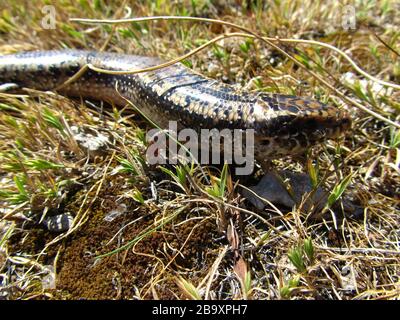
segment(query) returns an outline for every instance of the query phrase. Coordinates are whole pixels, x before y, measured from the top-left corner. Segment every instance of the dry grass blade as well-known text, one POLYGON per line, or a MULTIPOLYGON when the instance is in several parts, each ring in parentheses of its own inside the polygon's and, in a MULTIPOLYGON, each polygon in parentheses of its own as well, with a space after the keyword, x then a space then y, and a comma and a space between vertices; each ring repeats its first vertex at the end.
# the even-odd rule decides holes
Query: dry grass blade
MULTIPOLYGON (((0 55, 33 50, 60 50, 72 48, 161 57, 165 63, 153 67, 119 71, 102 69, 95 65, 87 65, 57 89, 61 89, 89 72, 105 72, 111 74, 133 74, 163 68, 179 62, 200 74, 245 90, 309 97, 347 110, 354 123, 347 135, 308 150, 304 157, 272 160, 271 167, 277 172, 310 173, 313 190, 303 197, 300 203, 289 207, 269 201, 252 192, 264 173, 256 162, 256 171, 250 176, 234 176, 234 166, 189 164, 154 166, 146 161, 146 132, 158 125, 127 100, 124 108, 88 99, 77 99, 26 88, 14 94, 15 85, 0 82, 0 299, 288 299, 371 300, 399 298, 400 250, 399 244, 400 144, 400 65, 399 61, 400 43, 398 6, 395 0, 344 3, 321 1, 248 1, 242 4, 237 1, 79 1, 67 0, 60 2, 17 0, 0 3, 0 55), (108 142, 94 154, 89 153, 77 137, 77 133, 106 137, 108 142), (70 216, 73 223, 68 232, 49 232, 46 222, 63 214, 70 216), (326 198, 318 208, 310 209, 305 205, 315 194, 318 187, 326 189, 326 198), (44 5, 55 9, 55 29, 44 27, 44 5), (342 23, 348 6, 354 7, 354 27, 345 28, 342 23), (257 206, 245 196, 244 189, 264 206, 257 206), (78 15, 86 19, 69 19, 78 15)), ((185 150, 185 142, 177 142, 185 150)))

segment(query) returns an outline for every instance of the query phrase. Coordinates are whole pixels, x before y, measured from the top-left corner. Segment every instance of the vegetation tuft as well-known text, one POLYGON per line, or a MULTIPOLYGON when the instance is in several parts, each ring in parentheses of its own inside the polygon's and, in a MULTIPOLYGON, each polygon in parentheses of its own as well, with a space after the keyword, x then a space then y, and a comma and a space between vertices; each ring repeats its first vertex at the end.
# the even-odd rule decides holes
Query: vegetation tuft
POLYGON ((70 48, 102 50, 160 57, 167 61, 178 58, 198 72, 227 83, 237 84, 250 90, 309 96, 348 110, 353 120, 353 126, 346 136, 313 148, 301 159, 286 158, 272 161, 275 168, 309 173, 314 187, 323 186, 330 191, 326 202, 315 216, 305 205, 285 208, 269 204, 260 211, 241 195, 241 186, 253 186, 263 174, 259 168, 251 177, 234 177, 226 164, 217 167, 182 164, 175 166, 153 166, 147 163, 145 134, 151 126, 131 106, 118 110, 112 106, 104 108, 101 102, 67 98, 54 93, 26 89, 19 93, 0 92, 0 296, 6 299, 377 299, 400 299, 400 213, 400 84, 400 19, 398 2, 394 0, 372 2, 282 1, 141 1, 65 0, 54 3, 56 22, 54 29, 43 29, 43 8, 49 1, 17 0, 0 3, 0 55, 27 50, 44 50, 70 48), (75 131, 108 137, 107 146, 92 154, 83 148, 75 131), (124 23, 83 23, 70 18, 113 19, 151 16, 181 16, 187 20, 135 20, 124 23), (60 233, 49 232, 45 227, 46 218, 68 213, 73 217, 71 229, 60 233), (355 7, 354 29, 344 27, 345 4, 355 7), (359 207, 358 214, 348 214, 346 205, 349 201, 359 207), (224 24, 189 17, 201 17, 229 22, 224 24))

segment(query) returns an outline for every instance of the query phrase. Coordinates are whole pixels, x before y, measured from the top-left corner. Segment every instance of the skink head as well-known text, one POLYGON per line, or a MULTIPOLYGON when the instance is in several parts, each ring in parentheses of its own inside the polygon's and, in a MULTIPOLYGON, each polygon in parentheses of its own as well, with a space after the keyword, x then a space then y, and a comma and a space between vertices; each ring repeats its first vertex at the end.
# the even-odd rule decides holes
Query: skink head
POLYGON ((309 147, 322 142, 328 139, 336 138, 350 128, 351 124, 351 120, 347 112, 340 110, 333 106, 326 105, 314 100, 310 100, 292 96, 273 95, 261 97, 265 104, 264 115, 258 116, 256 128, 256 153, 261 153, 264 157, 275 158, 287 155, 299 154, 309 147))

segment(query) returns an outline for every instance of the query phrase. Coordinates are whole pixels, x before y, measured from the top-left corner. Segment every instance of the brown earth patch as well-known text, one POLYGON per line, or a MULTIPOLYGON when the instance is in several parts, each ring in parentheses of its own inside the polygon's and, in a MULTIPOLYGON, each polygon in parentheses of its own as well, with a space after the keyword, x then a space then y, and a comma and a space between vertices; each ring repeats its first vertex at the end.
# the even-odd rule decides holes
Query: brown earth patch
POLYGON ((90 222, 70 240, 66 244, 58 263, 57 270, 56 296, 72 299, 133 299, 136 293, 135 288, 140 291, 141 298, 150 299, 154 298, 149 289, 149 284, 154 277, 160 275, 164 266, 168 264, 179 249, 183 246, 182 255, 178 254, 169 266, 169 272, 161 275, 155 289, 159 298, 164 299, 173 299, 181 296, 173 276, 174 271, 195 269, 197 274, 206 273, 214 259, 204 259, 205 253, 214 247, 213 234, 217 233, 215 223, 210 219, 201 221, 197 220, 191 220, 176 227, 176 224, 183 221, 179 216, 161 229, 151 233, 134 247, 96 260, 99 255, 105 254, 122 246, 142 233, 147 227, 151 227, 157 215, 149 215, 145 210, 131 211, 138 205, 133 202, 131 208, 111 222, 98 219, 97 223, 90 222), (142 219, 130 225, 126 225, 142 215, 142 219), (109 242, 125 225, 126 226, 113 241, 109 242), (191 232, 190 238, 184 246, 185 241, 191 232))

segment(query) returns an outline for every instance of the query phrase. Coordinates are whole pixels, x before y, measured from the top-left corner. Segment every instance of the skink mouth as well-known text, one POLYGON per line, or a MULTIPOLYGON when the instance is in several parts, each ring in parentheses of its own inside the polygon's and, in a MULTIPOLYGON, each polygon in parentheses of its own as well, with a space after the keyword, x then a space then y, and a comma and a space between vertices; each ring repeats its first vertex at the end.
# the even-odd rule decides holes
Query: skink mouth
POLYGON ((351 120, 346 112, 337 110, 335 113, 324 115, 325 116, 308 114, 293 116, 286 116, 278 117, 269 129, 266 133, 267 136, 277 136, 288 137, 305 136, 309 142, 317 142, 323 140, 334 138, 339 136, 351 127, 351 120))
POLYGON ((328 139, 332 139, 338 137, 351 127, 351 121, 346 112, 336 110, 335 114, 328 116, 305 115, 289 116, 283 116, 277 119, 266 128, 257 138, 259 152, 267 157, 278 157, 288 155, 293 155, 301 153, 308 148, 320 143, 328 139))
POLYGON ((300 132, 307 136, 311 143, 313 141, 317 142, 338 137, 351 127, 351 121, 347 114, 344 112, 339 111, 336 115, 323 117, 316 116, 300 118, 296 120, 292 123, 291 130, 296 132, 300 132))

